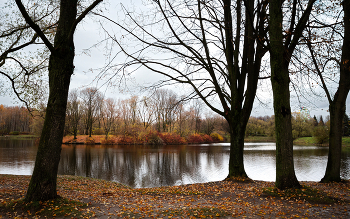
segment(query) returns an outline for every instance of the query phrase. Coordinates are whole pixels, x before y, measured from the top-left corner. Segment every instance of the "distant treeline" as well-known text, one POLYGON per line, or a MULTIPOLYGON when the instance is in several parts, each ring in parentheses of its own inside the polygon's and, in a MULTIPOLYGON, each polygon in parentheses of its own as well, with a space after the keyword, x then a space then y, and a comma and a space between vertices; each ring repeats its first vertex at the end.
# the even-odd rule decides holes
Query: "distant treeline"
POLYGON ((15 106, 8 106, 0 105, 0 135, 14 134, 27 133, 32 133, 33 129, 32 125, 33 121, 32 117, 28 111, 27 108, 23 107, 15 106))
MULTIPOLYGON (((127 99, 118 99, 106 98, 95 88, 87 88, 81 91, 75 90, 70 92, 67 106, 66 117, 65 135, 104 135, 107 140, 109 135, 120 136, 128 136, 136 139, 146 133, 155 131, 159 133, 174 133, 181 137, 188 137, 194 134, 210 135, 216 133, 228 140, 229 136, 229 127, 226 120, 222 117, 205 108, 199 101, 193 101, 183 102, 179 96, 171 90, 163 89, 159 89, 151 97, 143 97, 133 96, 127 99)), ((45 115, 45 108, 43 107, 33 112, 34 118, 25 107, 0 105, 0 135, 9 134, 31 133, 40 135, 43 124, 43 119, 45 115)), ((322 116, 318 117, 311 117, 300 112, 294 112, 292 117, 293 133, 293 138, 306 137, 312 136, 317 137, 319 143, 323 143, 328 140, 329 121, 328 117, 324 120, 322 116)), ((275 132, 275 127, 274 116, 250 117, 246 130, 246 136, 268 136, 273 137, 275 132)), ((343 122, 343 136, 349 136, 349 117, 345 114, 343 122)))

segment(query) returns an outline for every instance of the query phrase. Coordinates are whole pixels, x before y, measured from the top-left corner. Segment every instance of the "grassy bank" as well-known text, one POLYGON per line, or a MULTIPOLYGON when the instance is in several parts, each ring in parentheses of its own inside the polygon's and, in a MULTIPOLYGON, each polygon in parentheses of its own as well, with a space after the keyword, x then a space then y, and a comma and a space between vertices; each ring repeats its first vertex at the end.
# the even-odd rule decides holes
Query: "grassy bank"
POLYGON ((302 182, 302 188, 283 192, 273 188, 273 182, 267 182, 237 179, 233 180, 166 187, 134 189, 114 182, 74 176, 59 176, 57 188, 61 198, 55 201, 28 203, 22 202, 31 176, 0 175, 0 218, 230 218, 234 217, 239 218, 294 218, 298 217, 305 218, 347 218, 350 207, 350 181, 339 183, 322 184, 314 182, 302 182))
POLYGON ((275 142, 275 138, 274 137, 264 136, 249 136, 244 138, 245 142, 275 142))
MULTIPOLYGON (((317 145, 316 141, 314 137, 301 137, 303 138, 299 138, 295 140, 294 139, 294 144, 297 145, 317 145)), ((345 147, 350 147, 350 137, 343 137, 342 140, 342 146, 345 147)), ((322 145, 324 146, 328 146, 328 142, 327 144, 322 145)))

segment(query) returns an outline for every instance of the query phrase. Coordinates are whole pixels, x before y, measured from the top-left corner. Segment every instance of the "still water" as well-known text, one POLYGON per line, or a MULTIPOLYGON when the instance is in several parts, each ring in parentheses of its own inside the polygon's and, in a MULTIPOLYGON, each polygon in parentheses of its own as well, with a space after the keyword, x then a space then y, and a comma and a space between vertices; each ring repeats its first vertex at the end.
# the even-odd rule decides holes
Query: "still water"
MULTIPOLYGON (((153 147, 143 146, 108 146, 62 145, 62 152, 59 167, 59 175, 76 175, 104 179, 119 182, 134 187, 152 187, 196 183, 223 180, 228 175, 229 149, 229 143, 207 144, 198 145, 153 147)), ((0 174, 32 175, 37 148, 32 140, 6 140, 0 139, 0 174)), ((249 177, 255 180, 275 181, 275 143, 245 143, 244 161, 246 170, 249 177)), ((294 146, 294 155, 296 174, 299 181, 319 181, 323 176, 326 168, 328 149, 324 147, 310 146, 294 146)), ((344 150, 342 155, 341 168, 341 177, 350 180, 350 150, 344 150)))

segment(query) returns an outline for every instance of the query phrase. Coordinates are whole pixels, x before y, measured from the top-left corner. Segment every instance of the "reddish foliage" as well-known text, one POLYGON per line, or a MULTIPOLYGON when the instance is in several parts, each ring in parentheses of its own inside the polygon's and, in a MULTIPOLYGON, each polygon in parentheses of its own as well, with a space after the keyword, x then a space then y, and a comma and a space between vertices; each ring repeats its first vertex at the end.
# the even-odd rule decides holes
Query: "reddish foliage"
POLYGON ((165 142, 163 143, 170 144, 186 144, 186 140, 182 137, 179 135, 175 133, 159 133, 159 137, 165 142))
POLYGON ((202 138, 205 143, 212 143, 213 141, 212 137, 206 134, 202 135, 202 138))
POLYGON ((115 144, 117 140, 115 137, 108 137, 108 139, 103 138, 105 139, 101 139, 101 143, 104 144, 115 144))
POLYGON ((204 141, 201 135, 199 134, 191 134, 193 135, 189 135, 188 138, 188 143, 192 144, 197 143, 204 143, 204 141))
POLYGON ((128 136, 118 136, 116 140, 116 143, 119 144, 131 144, 135 143, 134 139, 132 137, 128 136))

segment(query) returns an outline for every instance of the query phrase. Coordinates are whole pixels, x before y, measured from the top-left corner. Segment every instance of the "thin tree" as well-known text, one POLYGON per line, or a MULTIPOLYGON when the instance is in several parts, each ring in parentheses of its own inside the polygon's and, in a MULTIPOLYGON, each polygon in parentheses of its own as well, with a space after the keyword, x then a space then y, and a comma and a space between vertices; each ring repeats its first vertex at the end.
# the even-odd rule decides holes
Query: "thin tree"
POLYGON ((85 127, 86 131, 90 138, 92 136, 93 126, 94 123, 98 118, 102 103, 103 103, 103 96, 101 92, 96 88, 91 87, 93 88, 86 88, 84 89, 80 92, 82 100, 84 107, 84 115, 85 127))
MULTIPOLYGON (((317 74, 321 82, 321 86, 325 92, 329 105, 330 120, 329 139, 329 151, 326 171, 324 176, 321 180, 321 182, 329 182, 333 181, 337 182, 341 181, 340 173, 342 144, 343 124, 344 114, 345 116, 346 101, 350 88, 350 0, 344 0, 342 3, 344 15, 343 22, 344 20, 344 34, 343 38, 342 55, 339 63, 339 68, 340 66, 338 87, 334 95, 331 94, 329 87, 326 82, 325 76, 323 70, 320 66, 311 42, 310 33, 307 41, 307 45, 317 74)), ((336 57, 327 57, 325 65, 332 60, 336 60, 336 57)), ((321 116, 319 125, 323 121, 321 116)))
POLYGON ((70 80, 74 70, 74 42, 73 38, 77 26, 89 12, 97 6, 103 0, 96 0, 88 7, 78 15, 78 0, 61 0, 59 8, 60 12, 57 29, 54 38, 54 44, 49 40, 43 31, 30 16, 20 0, 16 0, 17 6, 27 23, 37 34, 50 52, 49 67, 48 66, 49 76, 49 94, 43 130, 41 134, 34 170, 32 176, 25 199, 26 202, 35 201, 42 201, 57 198, 57 174, 60 157, 63 134, 65 122, 65 117, 70 80))
POLYGON ((78 129, 80 120, 82 117, 82 113, 81 104, 78 98, 78 91, 79 90, 75 89, 71 91, 70 90, 68 97, 68 103, 66 113, 66 122, 68 127, 68 131, 72 133, 74 137, 73 139, 77 139, 78 129))
POLYGON ((101 112, 102 114, 102 124, 105 135, 105 139, 108 140, 108 137, 111 130, 115 122, 117 117, 118 117, 116 107, 116 102, 114 99, 110 98, 109 98, 105 100, 104 99, 101 112))

